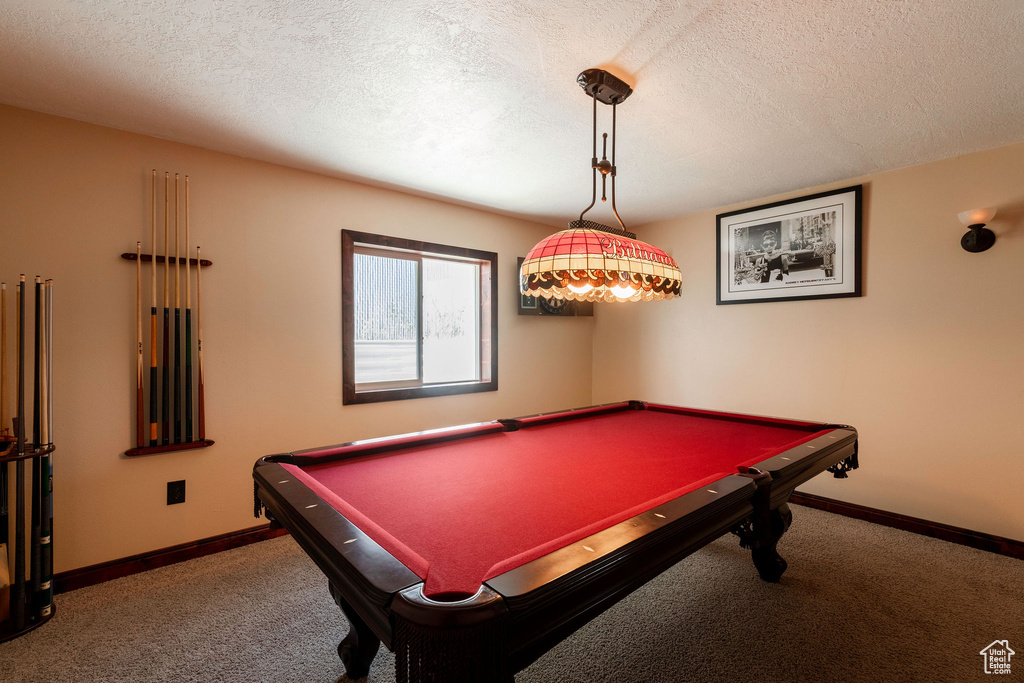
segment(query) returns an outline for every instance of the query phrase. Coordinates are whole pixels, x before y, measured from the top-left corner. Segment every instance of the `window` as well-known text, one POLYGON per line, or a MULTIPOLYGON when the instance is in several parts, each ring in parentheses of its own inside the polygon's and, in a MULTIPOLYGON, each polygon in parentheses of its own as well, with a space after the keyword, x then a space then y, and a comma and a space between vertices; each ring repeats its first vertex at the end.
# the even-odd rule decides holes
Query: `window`
POLYGON ((342 235, 343 404, 351 404, 497 390, 497 257, 495 253, 345 230, 342 235))

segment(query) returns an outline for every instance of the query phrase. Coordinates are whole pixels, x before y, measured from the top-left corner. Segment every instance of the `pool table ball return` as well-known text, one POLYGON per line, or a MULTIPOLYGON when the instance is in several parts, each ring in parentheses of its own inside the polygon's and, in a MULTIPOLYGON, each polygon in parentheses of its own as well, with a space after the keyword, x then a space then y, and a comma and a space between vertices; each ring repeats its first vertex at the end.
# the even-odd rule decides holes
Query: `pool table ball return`
POLYGON ((787 567, 775 546, 792 521, 787 502, 794 488, 827 469, 839 478, 857 467, 857 430, 847 426, 739 415, 630 401, 569 411, 489 422, 267 456, 254 466, 257 517, 263 510, 274 525, 284 526, 329 579, 329 590, 352 626, 337 649, 350 679, 365 677, 381 642, 395 653, 397 681, 513 681, 513 676, 581 626, 673 564, 728 532, 738 535, 763 580, 777 582, 787 567))

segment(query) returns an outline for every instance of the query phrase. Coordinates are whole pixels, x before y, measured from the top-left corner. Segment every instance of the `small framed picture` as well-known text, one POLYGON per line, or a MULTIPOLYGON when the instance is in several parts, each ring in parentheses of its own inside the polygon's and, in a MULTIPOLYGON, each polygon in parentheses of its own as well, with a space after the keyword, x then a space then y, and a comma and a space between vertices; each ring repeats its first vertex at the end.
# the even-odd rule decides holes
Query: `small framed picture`
POLYGON ((593 316, 593 302, 570 301, 563 299, 545 299, 541 297, 528 296, 521 293, 520 286, 520 273, 525 257, 517 257, 516 276, 516 289, 518 300, 518 307, 517 314, 522 315, 549 316, 593 316))
POLYGON ((850 187, 717 215, 717 304, 730 304, 861 296, 861 219, 862 185, 850 187))

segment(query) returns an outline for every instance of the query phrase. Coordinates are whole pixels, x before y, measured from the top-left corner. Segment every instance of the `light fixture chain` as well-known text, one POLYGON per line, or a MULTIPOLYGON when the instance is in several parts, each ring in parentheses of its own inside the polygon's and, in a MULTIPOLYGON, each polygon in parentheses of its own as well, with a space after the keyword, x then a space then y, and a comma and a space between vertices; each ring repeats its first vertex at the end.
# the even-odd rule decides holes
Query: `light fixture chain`
POLYGON ((617 103, 612 104, 613 119, 612 142, 612 153, 611 164, 612 162, 611 174, 614 176, 616 172, 616 156, 615 152, 616 146, 616 137, 617 103))
MULTIPOLYGON (((607 201, 607 194, 606 190, 607 184, 607 174, 603 163, 602 165, 602 202, 607 201)), ((602 137, 603 137, 602 162, 607 162, 607 142, 608 136, 605 132, 602 137)))
POLYGON ((627 230, 617 211, 615 200, 615 189, 616 167, 615 154, 616 144, 616 124, 617 102, 612 104, 613 119, 612 142, 612 151, 611 168, 610 172, 611 176, 611 191, 612 209, 616 218, 623 230, 627 230))
POLYGON ((598 168, 598 161, 596 156, 597 122, 597 97, 592 95, 593 105, 592 149, 592 201, 580 214, 579 220, 582 221, 584 215, 596 204, 596 180, 598 168))

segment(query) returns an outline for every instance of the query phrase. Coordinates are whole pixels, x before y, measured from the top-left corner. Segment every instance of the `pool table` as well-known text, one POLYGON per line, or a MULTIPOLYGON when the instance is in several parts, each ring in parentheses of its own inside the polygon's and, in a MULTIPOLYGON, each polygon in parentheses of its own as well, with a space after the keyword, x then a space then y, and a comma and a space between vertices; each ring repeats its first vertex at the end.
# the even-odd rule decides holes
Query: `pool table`
POLYGON ((254 465, 256 512, 287 529, 328 578, 328 589, 352 626, 337 649, 350 679, 365 677, 381 642, 395 653, 397 681, 507 681, 585 623, 676 562, 726 533, 736 533, 764 581, 778 581, 787 567, 775 546, 792 521, 787 501, 794 488, 827 469, 839 478, 857 466, 857 431, 850 426, 758 417, 630 401, 562 412, 507 419, 266 456, 254 465))

